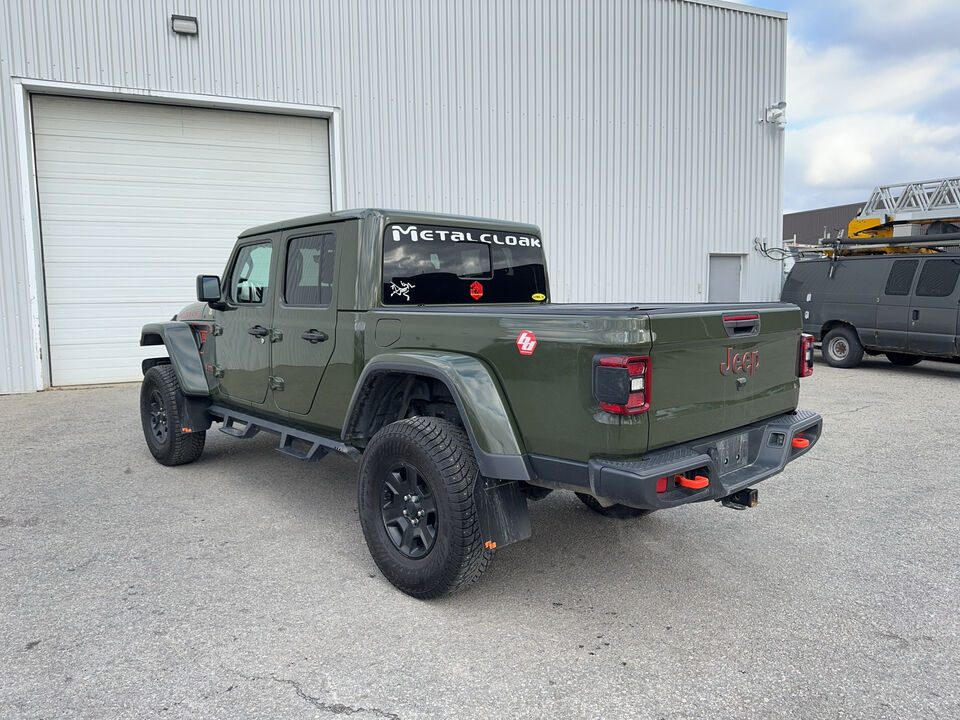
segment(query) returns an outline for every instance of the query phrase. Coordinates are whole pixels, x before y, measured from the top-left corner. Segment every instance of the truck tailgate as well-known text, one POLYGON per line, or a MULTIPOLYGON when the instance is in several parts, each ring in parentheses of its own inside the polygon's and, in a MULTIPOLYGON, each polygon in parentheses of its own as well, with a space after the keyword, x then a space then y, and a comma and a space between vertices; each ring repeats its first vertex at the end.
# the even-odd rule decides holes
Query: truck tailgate
POLYGON ((653 341, 650 354, 652 371, 648 451, 728 430, 795 409, 799 397, 798 360, 800 317, 796 306, 752 307, 748 305, 712 306, 706 309, 653 312, 649 315, 653 341))

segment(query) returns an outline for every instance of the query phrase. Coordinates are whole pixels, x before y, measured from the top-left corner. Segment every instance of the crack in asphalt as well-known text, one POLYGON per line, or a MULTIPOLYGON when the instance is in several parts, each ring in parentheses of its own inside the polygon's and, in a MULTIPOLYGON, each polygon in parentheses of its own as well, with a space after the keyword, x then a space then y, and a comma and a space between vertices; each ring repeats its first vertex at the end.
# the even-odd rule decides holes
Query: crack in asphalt
POLYGON ((875 403, 869 403, 855 408, 844 410, 837 411, 833 412, 825 411, 820 414, 824 417, 828 417, 844 415, 859 412, 866 409, 873 407, 875 403))
POLYGON ((303 690, 299 682, 293 679, 278 677, 274 675, 264 676, 253 676, 234 670, 236 674, 248 681, 270 681, 291 686, 299 697, 319 709, 337 715, 351 715, 363 712, 370 713, 389 720, 401 720, 400 716, 377 708, 355 707, 341 703, 328 703, 317 697, 309 695, 303 690))

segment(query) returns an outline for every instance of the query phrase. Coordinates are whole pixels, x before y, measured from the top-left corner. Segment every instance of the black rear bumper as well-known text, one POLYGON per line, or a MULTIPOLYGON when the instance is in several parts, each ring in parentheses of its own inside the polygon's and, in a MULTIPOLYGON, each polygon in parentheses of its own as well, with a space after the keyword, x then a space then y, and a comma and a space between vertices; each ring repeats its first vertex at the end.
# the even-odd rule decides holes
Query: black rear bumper
POLYGON ((693 502, 722 499, 782 471, 786 464, 809 451, 820 438, 823 418, 814 412, 799 410, 702 439, 649 453, 639 460, 627 461, 593 459, 584 464, 539 456, 530 456, 529 460, 536 477, 544 485, 584 492, 607 501, 645 509, 661 509, 693 502), (677 482, 678 476, 690 478, 697 476, 708 478, 709 484, 700 490, 684 487, 677 482), (657 492, 658 481, 666 477, 666 491, 657 492), (796 437, 799 444, 805 447, 794 447, 796 437))

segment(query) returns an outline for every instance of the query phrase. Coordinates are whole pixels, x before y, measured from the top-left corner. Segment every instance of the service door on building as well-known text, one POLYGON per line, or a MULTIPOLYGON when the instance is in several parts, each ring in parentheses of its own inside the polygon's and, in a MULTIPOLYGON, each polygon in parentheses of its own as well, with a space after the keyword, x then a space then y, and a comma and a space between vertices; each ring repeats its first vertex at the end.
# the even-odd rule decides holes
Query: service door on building
POLYGON ((708 302, 739 302, 741 295, 741 255, 721 255, 711 254, 709 260, 708 295, 708 302))
POLYGON ((195 297, 195 275, 222 273, 238 232, 251 226, 331 209, 328 125, 325 119, 150 103, 35 95, 32 99, 34 145, 40 210, 49 358, 53 386, 138 380, 141 358, 157 355, 157 348, 138 347, 140 328, 145 322, 166 320, 195 297))

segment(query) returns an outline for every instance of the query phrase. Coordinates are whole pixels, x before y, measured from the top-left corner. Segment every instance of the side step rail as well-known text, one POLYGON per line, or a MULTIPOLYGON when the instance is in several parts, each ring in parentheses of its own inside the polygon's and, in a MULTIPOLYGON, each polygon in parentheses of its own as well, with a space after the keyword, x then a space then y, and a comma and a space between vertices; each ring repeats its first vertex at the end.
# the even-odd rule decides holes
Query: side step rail
POLYGON ((262 431, 280 435, 280 441, 277 451, 294 458, 305 461, 319 461, 329 452, 333 452, 356 461, 360 459, 360 453, 355 447, 301 429, 262 419, 245 413, 213 404, 208 411, 211 416, 222 421, 221 432, 240 439, 250 439, 262 431), (304 450, 294 446, 295 441, 307 446, 304 450))

